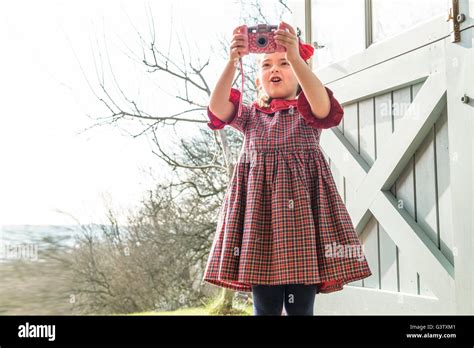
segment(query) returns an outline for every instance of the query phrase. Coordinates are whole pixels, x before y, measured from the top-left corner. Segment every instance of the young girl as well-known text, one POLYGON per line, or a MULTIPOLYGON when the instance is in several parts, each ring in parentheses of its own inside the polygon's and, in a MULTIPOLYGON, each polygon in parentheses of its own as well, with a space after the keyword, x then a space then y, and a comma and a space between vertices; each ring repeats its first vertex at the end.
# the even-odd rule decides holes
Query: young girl
POLYGON ((338 192, 328 164, 320 150, 319 143, 321 130, 339 125, 344 112, 331 90, 323 85, 305 62, 313 53, 309 46, 301 43, 290 25, 281 22, 290 32, 280 28, 275 34, 276 43, 285 47, 286 51, 263 55, 259 60, 257 84, 259 91, 258 100, 251 105, 243 104, 240 118, 237 114, 241 92, 231 87, 236 70, 234 62, 244 54, 244 36, 238 33, 233 36, 229 60, 212 94, 208 108, 209 126, 213 131, 228 125, 243 133, 244 143, 219 213, 217 229, 207 264, 203 280, 216 285, 238 291, 253 292, 254 315, 281 315, 283 304, 288 315, 313 315, 314 298, 317 293, 327 293, 342 290, 344 284, 372 275, 350 217, 338 192))

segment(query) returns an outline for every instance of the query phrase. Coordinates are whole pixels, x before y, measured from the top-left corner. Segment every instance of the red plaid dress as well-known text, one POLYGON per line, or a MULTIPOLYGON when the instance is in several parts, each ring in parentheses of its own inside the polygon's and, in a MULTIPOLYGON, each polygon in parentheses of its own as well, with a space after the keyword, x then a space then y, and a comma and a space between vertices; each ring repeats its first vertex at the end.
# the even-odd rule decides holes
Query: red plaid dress
POLYGON ((236 113, 230 122, 226 123, 217 118, 208 108, 209 126, 213 131, 228 125, 243 133, 244 143, 219 212, 217 227, 203 279, 209 283, 238 291, 251 292, 251 284, 317 284, 317 293, 326 293, 342 290, 344 284, 372 275, 350 217, 338 192, 328 164, 320 150, 319 141, 322 129, 338 126, 343 116, 344 111, 330 89, 326 87, 331 103, 331 113, 324 119, 316 119, 303 92, 294 100, 273 99, 269 108, 260 108, 255 102, 251 105, 242 105, 241 117, 237 117, 240 91, 232 88, 229 100, 236 106, 236 113))

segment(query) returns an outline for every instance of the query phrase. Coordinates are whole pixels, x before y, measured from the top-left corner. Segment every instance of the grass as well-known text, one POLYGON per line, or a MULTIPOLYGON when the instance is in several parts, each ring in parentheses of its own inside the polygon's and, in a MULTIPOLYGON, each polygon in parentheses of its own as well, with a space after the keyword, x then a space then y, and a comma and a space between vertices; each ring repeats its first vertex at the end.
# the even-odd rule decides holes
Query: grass
MULTIPOLYGON (((210 308, 202 306, 202 307, 185 308, 172 311, 166 311, 158 312, 154 311, 138 313, 133 313, 128 315, 136 316, 161 315, 188 315, 192 316, 199 315, 197 316, 205 315, 205 316, 209 315, 213 315, 210 308)), ((253 315, 253 310, 252 306, 248 306, 243 309, 243 313, 238 315, 249 315, 249 316, 253 315)))
MULTIPOLYGON (((160 315, 173 315, 171 316, 179 315, 202 316, 215 315, 216 308, 220 305, 221 298, 217 298, 212 300, 203 306, 188 308, 183 308, 172 311, 153 311, 137 313, 128 314, 134 316, 160 315)), ((253 316, 253 305, 247 305, 237 308, 233 308, 231 312, 225 315, 253 316)))
POLYGON ((61 263, 55 260, 48 260, 41 262, 33 262, 22 260, 13 260, 8 262, 0 263, 0 315, 69 315, 73 313, 73 308, 69 300, 71 293, 69 289, 72 276, 71 272, 61 263))

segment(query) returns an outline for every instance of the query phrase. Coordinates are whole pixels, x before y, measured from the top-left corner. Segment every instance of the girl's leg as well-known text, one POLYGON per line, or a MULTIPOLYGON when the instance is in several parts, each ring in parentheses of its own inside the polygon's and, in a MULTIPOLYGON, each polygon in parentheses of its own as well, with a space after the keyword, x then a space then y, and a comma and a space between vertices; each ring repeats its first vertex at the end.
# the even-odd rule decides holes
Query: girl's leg
POLYGON ((293 284, 287 284, 285 290, 285 308, 287 315, 303 315, 310 316, 314 315, 313 310, 317 287, 317 285, 293 284))
POLYGON ((254 315, 269 315, 280 316, 282 312, 283 306, 284 297, 285 285, 252 285, 254 315))

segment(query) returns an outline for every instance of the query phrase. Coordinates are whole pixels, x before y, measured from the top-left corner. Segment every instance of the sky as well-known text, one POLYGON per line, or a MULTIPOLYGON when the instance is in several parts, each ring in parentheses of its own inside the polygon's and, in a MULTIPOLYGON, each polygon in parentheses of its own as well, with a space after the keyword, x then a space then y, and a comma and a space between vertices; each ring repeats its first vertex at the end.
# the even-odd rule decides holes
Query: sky
MULTIPOLYGON (((168 47, 171 31, 185 40, 185 31, 194 57, 208 57, 218 35, 229 33, 238 25, 239 7, 234 1, 90 1, 21 0, 0 2, 0 40, 2 47, 0 58, 0 96, 1 100, 0 133, 0 225, 21 224, 75 224, 73 217, 82 223, 105 222, 105 202, 111 202, 115 210, 123 212, 134 208, 146 190, 151 188, 165 171, 165 167, 152 152, 151 142, 144 138, 133 139, 125 133, 134 130, 131 123, 123 131, 109 125, 79 133, 93 124, 89 116, 109 116, 107 112, 94 95, 88 83, 97 91, 98 83, 95 66, 104 67, 106 86, 118 95, 109 71, 109 62, 120 86, 149 112, 155 114, 170 114, 180 107, 173 98, 162 91, 178 87, 166 75, 149 74, 133 58, 133 53, 140 55, 142 51, 137 31, 149 42, 150 10, 157 32, 157 44, 168 47), (147 174, 150 167, 153 175, 147 174)), ((191 135, 199 128, 192 126, 179 131, 191 135)), ((170 50, 176 54, 178 46, 177 40, 173 38, 170 50)), ((169 130, 159 137, 166 144, 171 134, 169 130)), ((208 78, 215 81, 218 72, 212 70, 208 78)))

